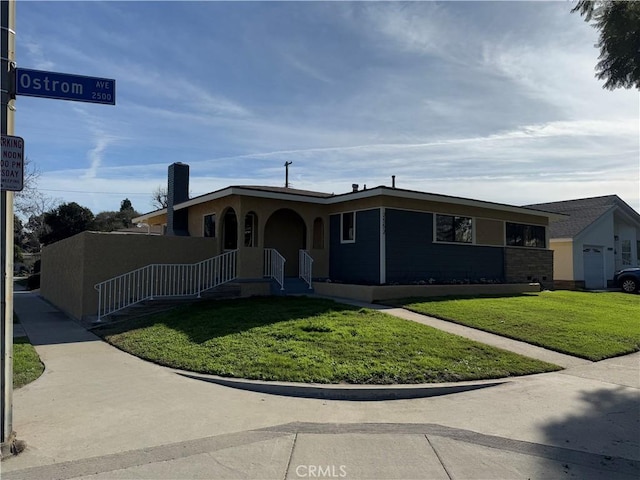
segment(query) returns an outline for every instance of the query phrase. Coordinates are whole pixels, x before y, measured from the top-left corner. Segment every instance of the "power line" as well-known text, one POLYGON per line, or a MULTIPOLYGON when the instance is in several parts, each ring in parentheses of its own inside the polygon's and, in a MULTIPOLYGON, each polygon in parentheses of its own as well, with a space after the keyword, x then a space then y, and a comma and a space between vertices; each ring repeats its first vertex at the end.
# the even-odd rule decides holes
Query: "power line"
POLYGON ((75 193, 99 194, 110 195, 151 195, 151 192, 142 192, 144 193, 136 192, 110 192, 88 191, 67 190, 65 189, 60 190, 54 189, 44 189, 38 188, 39 191, 52 192, 75 193))

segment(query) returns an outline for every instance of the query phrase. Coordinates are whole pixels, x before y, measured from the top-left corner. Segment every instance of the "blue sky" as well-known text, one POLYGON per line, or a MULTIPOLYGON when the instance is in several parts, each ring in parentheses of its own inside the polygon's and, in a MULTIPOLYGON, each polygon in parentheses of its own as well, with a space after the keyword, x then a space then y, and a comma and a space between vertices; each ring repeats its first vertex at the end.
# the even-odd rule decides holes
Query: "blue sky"
POLYGON ((338 193, 349 191, 352 183, 389 186, 394 174, 398 187, 519 205, 615 193, 640 211, 640 181, 639 94, 637 90, 604 91, 595 76, 597 31, 571 12, 571 2, 92 2, 22 1, 17 3, 16 56, 18 67, 117 79, 117 106, 110 106, 18 96, 15 134, 24 137, 27 157, 43 172, 38 187, 47 195, 87 206, 95 212, 118 209, 122 199, 128 197, 139 212, 151 211, 151 191, 166 183, 167 166, 177 160, 191 165, 191 196, 238 184, 284 185, 284 161, 291 161, 290 176, 292 187, 338 193))

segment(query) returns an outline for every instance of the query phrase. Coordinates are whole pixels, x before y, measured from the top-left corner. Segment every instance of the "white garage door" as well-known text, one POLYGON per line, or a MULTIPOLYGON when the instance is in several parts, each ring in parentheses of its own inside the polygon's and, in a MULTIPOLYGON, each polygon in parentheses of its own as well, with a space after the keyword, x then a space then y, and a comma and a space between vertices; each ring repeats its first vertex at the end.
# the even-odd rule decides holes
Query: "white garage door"
POLYGON ((594 246, 584 246, 583 253, 584 278, 585 282, 585 288, 590 289, 602 289, 605 287, 604 282, 604 250, 602 247, 594 246))

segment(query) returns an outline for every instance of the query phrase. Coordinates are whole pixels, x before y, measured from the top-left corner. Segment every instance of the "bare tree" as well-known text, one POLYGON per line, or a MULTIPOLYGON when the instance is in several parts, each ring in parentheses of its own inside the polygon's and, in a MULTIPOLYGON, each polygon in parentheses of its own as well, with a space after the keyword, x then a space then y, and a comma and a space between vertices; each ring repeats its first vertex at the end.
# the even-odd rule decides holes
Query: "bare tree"
POLYGON ((151 202, 153 207, 160 209, 167 208, 168 204, 168 195, 167 188, 161 185, 159 185, 152 193, 152 197, 151 202))

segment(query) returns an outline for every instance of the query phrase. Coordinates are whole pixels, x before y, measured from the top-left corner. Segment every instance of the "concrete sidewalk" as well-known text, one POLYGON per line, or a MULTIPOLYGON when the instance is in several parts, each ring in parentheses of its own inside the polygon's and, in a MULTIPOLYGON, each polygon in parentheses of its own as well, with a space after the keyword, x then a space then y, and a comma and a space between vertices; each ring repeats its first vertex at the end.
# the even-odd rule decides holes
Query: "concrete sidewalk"
POLYGON ((244 391, 184 377, 172 370, 145 362, 109 346, 32 293, 16 292, 14 305, 25 330, 47 367, 42 377, 14 393, 14 430, 29 446, 21 455, 2 462, 2 479, 35 478, 354 478, 611 478, 630 479, 640 477, 639 354, 569 368, 561 372, 510 379, 496 386, 453 394, 406 400, 362 402, 294 398, 244 391))

